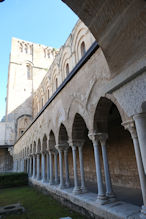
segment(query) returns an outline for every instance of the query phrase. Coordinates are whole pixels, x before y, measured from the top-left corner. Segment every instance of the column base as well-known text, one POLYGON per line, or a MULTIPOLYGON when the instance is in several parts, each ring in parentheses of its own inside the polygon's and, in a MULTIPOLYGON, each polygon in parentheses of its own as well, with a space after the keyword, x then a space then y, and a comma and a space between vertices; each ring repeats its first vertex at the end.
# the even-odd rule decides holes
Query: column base
POLYGON ((106 193, 106 196, 111 202, 116 201, 116 197, 114 193, 106 193))
POLYGON ((55 185, 58 185, 59 184, 59 180, 56 180, 55 183, 55 185))
POLYGON ((81 194, 81 189, 78 187, 74 187, 73 191, 72 192, 74 195, 81 194))
POLYGON ((50 184, 48 185, 53 185, 53 181, 52 181, 48 183, 50 184))
POLYGON ((141 211, 140 218, 142 219, 146 219, 146 206, 142 206, 141 211))
POLYGON ((64 185, 60 184, 59 187, 59 189, 64 189, 65 188, 64 185))
POLYGON ((67 188, 71 187, 70 186, 70 183, 69 182, 67 183, 66 181, 65 186, 67 188))
POLYGON ((104 205, 108 203, 109 203, 109 201, 105 195, 98 195, 96 201, 97 204, 104 205))
POLYGON ((81 191, 82 195, 83 193, 87 193, 87 188, 85 187, 81 187, 81 191))
POLYGON ((37 180, 39 181, 40 179, 38 176, 37 180))

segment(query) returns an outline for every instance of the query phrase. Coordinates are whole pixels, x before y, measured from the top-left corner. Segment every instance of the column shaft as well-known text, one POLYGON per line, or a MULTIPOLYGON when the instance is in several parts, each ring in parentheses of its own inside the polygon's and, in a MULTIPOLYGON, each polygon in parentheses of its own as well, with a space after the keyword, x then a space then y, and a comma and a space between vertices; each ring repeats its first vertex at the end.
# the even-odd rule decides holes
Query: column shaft
POLYGON ((49 182, 51 186, 53 183, 53 169, 52 156, 52 152, 49 152, 50 168, 50 181, 49 182))
POLYGON ((45 182, 45 155, 46 154, 42 153, 42 181, 45 182))
POLYGON ((69 175, 69 171, 68 158, 68 149, 65 149, 64 152, 64 158, 65 172, 65 183, 66 187, 69 187, 70 185, 69 175))
POLYGON ((80 189, 78 183, 77 169, 76 154, 76 146, 72 146, 73 161, 74 175, 74 186, 73 193, 75 194, 79 194, 80 193, 80 189))
POLYGON ((97 181, 98 191, 97 202, 101 203, 99 204, 105 203, 106 198, 104 192, 102 177, 101 169, 100 160, 99 152, 99 148, 97 140, 95 140, 93 141, 94 153, 95 161, 96 171, 97 181))
POLYGON ((55 184, 58 184, 58 164, 57 157, 58 155, 56 151, 54 154, 54 160, 55 174, 55 184))
POLYGON ((62 150, 59 150, 59 158, 60 172, 60 186, 59 184, 60 189, 63 189, 64 187, 63 172, 63 163, 62 154, 62 150))
POLYGON ((46 156, 47 160, 47 180, 49 183, 50 177, 50 165, 49 154, 48 152, 46 156))
POLYGON ((106 147, 105 143, 103 143, 105 142, 101 143, 102 151, 103 160, 104 168, 105 177, 106 189, 106 194, 109 198, 113 198, 114 196, 112 188, 111 179, 109 169, 107 154, 106 147))
POLYGON ((85 180, 84 171, 83 156, 83 149, 82 151, 83 147, 81 146, 78 147, 79 152, 79 156, 80 168, 81 182, 81 189, 82 193, 88 192, 87 191, 87 190, 85 186, 85 180))
POLYGON ((35 178, 35 155, 33 155, 33 178, 35 178))
POLYGON ((37 154, 37 180, 41 179, 40 178, 40 154, 37 154))

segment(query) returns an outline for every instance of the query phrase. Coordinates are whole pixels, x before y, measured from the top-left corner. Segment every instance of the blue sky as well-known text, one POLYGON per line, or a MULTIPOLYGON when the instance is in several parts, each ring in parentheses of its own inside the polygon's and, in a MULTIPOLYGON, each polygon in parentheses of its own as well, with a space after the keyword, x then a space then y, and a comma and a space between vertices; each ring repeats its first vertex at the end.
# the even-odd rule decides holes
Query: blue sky
POLYGON ((8 70, 9 56, 11 48, 11 38, 14 37, 37 43, 46 45, 51 46, 55 48, 59 48, 63 45, 73 28, 78 19, 78 17, 60 0, 6 0, 2 3, 0 3, 0 26, 1 30, 0 37, 0 120, 4 116, 5 112, 5 104, 6 90, 8 70))

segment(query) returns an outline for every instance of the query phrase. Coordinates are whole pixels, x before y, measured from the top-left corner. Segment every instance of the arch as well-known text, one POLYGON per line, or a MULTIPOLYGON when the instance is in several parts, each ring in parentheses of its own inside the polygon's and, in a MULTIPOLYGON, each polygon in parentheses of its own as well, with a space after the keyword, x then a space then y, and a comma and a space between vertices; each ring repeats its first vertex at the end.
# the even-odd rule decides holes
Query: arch
POLYGON ((86 124, 83 118, 80 114, 76 113, 73 121, 72 130, 72 137, 73 141, 75 139, 84 139, 86 135, 87 137, 88 133, 89 132, 85 133, 85 132, 87 129, 87 128, 86 124))
POLYGON ((45 152, 47 149, 47 137, 45 133, 42 141, 42 152, 45 152))
POLYGON ((86 54, 86 49, 85 42, 83 40, 80 46, 81 53, 81 57, 84 56, 85 52, 86 54))
POLYGON ((55 148, 56 142, 54 133, 51 129, 49 136, 48 146, 49 150, 51 150, 55 148))
POLYGON ((67 62, 66 67, 66 75, 68 75, 70 71, 69 68, 69 64, 67 62))
POLYGON ((33 147, 33 154, 37 153, 36 152, 36 142, 34 140, 33 147))
POLYGON ((72 129, 72 124, 74 120, 74 118, 76 114, 77 113, 81 115, 84 119, 88 129, 90 130, 92 126, 92 123, 90 118, 88 112, 83 104, 78 98, 74 97, 72 100, 67 113, 67 120, 70 121, 70 126, 72 129))
POLYGON ((78 23, 76 27, 75 32, 73 36, 72 51, 76 52, 75 53, 75 63, 76 63, 80 60, 81 56, 80 49, 80 45, 82 41, 86 41, 85 38, 88 31, 88 28, 80 21, 78 21, 78 23))
POLYGON ((59 131, 58 142, 60 144, 64 144, 65 142, 65 145, 68 141, 68 134, 65 126, 61 123, 59 131))
POLYGON ((34 153, 33 152, 32 147, 32 143, 30 146, 30 154, 34 153))
POLYGON ((108 95, 107 93, 106 97, 101 97, 99 100, 95 110, 93 122, 93 129, 98 131, 101 132, 106 132, 108 128, 107 126, 107 122, 109 114, 110 113, 112 113, 112 108, 114 104, 117 108, 119 112, 121 118, 121 122, 127 120, 129 120, 129 118, 117 101, 112 95, 108 95))
POLYGON ((37 147, 37 153, 40 153, 41 151, 41 142, 39 137, 37 147))
POLYGON ((67 75, 66 72, 66 65, 68 62, 71 68, 71 65, 70 60, 72 55, 71 48, 68 46, 64 46, 61 56, 60 65, 62 77, 62 82, 64 80, 67 75))

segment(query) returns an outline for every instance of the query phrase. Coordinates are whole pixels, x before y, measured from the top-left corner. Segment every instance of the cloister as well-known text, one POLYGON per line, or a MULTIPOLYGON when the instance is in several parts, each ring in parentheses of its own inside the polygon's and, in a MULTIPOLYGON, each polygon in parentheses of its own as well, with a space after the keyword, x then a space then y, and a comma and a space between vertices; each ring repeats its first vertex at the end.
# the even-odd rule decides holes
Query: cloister
POLYGON ((146 219, 146 149, 145 145, 146 139, 146 97, 145 36, 146 32, 145 23, 145 1, 131 0, 133 1, 94 1, 90 0, 82 1, 78 1, 62 0, 68 4, 85 23, 92 33, 96 40, 90 46, 86 51, 80 50, 80 56, 75 59, 75 54, 83 47, 82 38, 85 33, 71 35, 67 42, 66 46, 62 53, 64 57, 58 55, 57 68, 52 65, 49 72, 38 89, 33 97, 33 106, 32 113, 33 121, 16 141, 13 151, 14 171, 24 171, 28 173, 30 183, 45 190, 65 204, 75 208, 90 218, 141 218, 146 219), (45 103, 42 101, 51 85, 51 90, 45 103), (49 77, 53 79, 50 84, 46 82, 49 77), (45 83, 47 83, 45 93, 42 89, 45 83), (41 97, 39 101, 39 94, 41 97))

